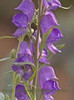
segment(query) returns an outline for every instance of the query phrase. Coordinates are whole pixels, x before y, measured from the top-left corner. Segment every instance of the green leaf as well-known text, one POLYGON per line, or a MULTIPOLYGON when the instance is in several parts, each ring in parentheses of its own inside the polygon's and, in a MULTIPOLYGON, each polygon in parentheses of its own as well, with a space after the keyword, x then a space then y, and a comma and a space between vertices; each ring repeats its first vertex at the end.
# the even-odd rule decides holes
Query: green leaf
POLYGON ((40 58, 42 55, 42 51, 45 45, 47 39, 52 30, 52 27, 47 33, 43 35, 42 40, 40 46, 40 58))
POLYGON ((67 9, 66 10, 71 8, 73 6, 71 5, 68 7, 62 7, 64 6, 60 7, 63 9, 67 9))
POLYGON ((16 63, 16 62, 12 64, 19 66, 26 65, 26 64, 31 65, 35 67, 35 65, 33 63, 29 62, 22 62, 16 63))
POLYGON ((5 61, 11 59, 11 57, 8 57, 0 59, 0 62, 5 61))
POLYGON ((48 51, 48 58, 53 54, 49 49, 48 51))
POLYGON ((60 44, 62 45, 57 45, 57 48, 60 49, 64 48, 65 44, 60 44))
POLYGON ((14 71, 12 70, 2 73, 5 74, 12 73, 14 71))
POLYGON ((1 36, 0 39, 9 39, 14 38, 16 37, 8 36, 1 36))
POLYGON ((27 93, 30 99, 30 100, 34 100, 34 97, 31 89, 30 86, 26 85, 24 85, 28 83, 23 79, 24 86, 27 93))
POLYGON ((29 82, 31 82, 36 74, 36 67, 32 67, 33 71, 33 75, 30 77, 29 82))

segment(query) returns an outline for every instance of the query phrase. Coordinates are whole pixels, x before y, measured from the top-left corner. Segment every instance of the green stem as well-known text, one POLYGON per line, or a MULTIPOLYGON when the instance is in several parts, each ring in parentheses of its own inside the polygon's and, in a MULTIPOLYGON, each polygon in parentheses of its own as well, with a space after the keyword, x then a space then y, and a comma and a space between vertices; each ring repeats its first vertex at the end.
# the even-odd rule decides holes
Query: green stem
MULTIPOLYGON (((40 25, 42 12, 42 0, 40 0, 38 3, 39 9, 38 22, 37 33, 37 37, 35 50, 36 51, 35 56, 35 63, 37 71, 37 72, 34 79, 34 83, 35 87, 37 87, 37 84, 38 72, 39 61, 38 58, 39 46, 38 47, 39 43, 38 45, 39 41, 40 29, 40 25)), ((34 100, 37 100, 36 94, 37 94, 36 88, 34 90, 34 100)))
MULTIPOLYGON (((16 72, 13 71, 13 85, 12 89, 11 100, 15 100, 15 94, 16 82, 16 72)), ((18 39, 19 41, 16 54, 16 58, 17 60, 17 55, 19 51, 21 41, 23 40, 23 37, 21 37, 18 39)))
POLYGON ((24 37, 23 34, 22 36, 18 38, 18 42, 19 41, 16 53, 16 60, 17 58, 18 55, 17 55, 19 51, 20 47, 20 43, 23 41, 24 37))
POLYGON ((0 39, 15 39, 15 37, 9 36, 1 36, 0 39))
POLYGON ((15 85, 16 81, 16 72, 13 72, 13 84, 12 91, 11 100, 15 100, 15 91, 16 83, 15 85))

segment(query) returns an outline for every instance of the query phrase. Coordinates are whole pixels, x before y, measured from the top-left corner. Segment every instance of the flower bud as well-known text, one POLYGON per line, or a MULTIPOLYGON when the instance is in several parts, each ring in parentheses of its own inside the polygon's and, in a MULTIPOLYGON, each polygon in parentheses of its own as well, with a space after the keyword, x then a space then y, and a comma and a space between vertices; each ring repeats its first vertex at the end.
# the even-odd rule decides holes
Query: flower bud
POLYGON ((12 49, 10 55, 11 53, 11 58, 15 58, 16 54, 16 50, 14 49, 12 49))
POLYGON ((5 100, 10 100, 10 98, 8 94, 5 94, 5 100))

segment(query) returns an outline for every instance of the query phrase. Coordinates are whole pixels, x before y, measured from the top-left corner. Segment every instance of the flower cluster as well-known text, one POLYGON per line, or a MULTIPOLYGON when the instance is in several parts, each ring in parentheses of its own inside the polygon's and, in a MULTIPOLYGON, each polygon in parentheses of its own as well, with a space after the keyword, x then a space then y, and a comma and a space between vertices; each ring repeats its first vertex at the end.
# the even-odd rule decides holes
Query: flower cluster
MULTIPOLYGON (((52 96, 56 91, 60 89, 57 81, 56 80, 58 79, 55 74, 54 70, 50 65, 50 63, 48 59, 48 50, 49 50, 54 54, 58 53, 56 52, 62 52, 52 43, 59 41, 63 36, 61 32, 56 26, 59 26, 58 22, 53 12, 56 8, 61 8, 62 6, 59 0, 42 0, 42 8, 41 10, 43 11, 41 16, 40 24, 40 28, 38 46, 38 58, 40 55, 40 48, 42 40, 42 38, 52 27, 52 30, 48 37, 47 36, 46 44, 46 48, 44 45, 41 56, 38 60, 39 60, 39 68, 42 64, 46 64, 46 66, 41 67, 38 73, 38 81, 40 85, 41 90, 43 93, 44 100, 54 100, 52 96)), ((32 20, 34 15, 35 15, 35 6, 32 0, 23 0, 20 5, 16 8, 14 8, 22 12, 17 14, 13 16, 13 20, 11 21, 19 28, 14 32, 13 36, 17 38, 19 38, 23 36, 23 34, 27 35, 27 32, 29 28, 29 24, 32 24, 32 20)), ((34 33, 31 34, 31 29, 28 34, 30 34, 30 42, 24 41, 24 40, 20 43, 19 52, 17 53, 17 57, 14 63, 29 62, 35 64, 36 43, 37 39, 38 30, 35 30, 34 33), (35 41, 32 40, 34 39, 35 41)), ((33 66, 27 63, 28 64, 18 66, 18 65, 13 64, 12 67, 13 71, 17 72, 16 73, 21 75, 21 81, 22 79, 26 80, 27 83, 34 84, 34 79, 32 79, 30 83, 29 79, 33 76, 34 73, 33 66)), ((17 85, 16 86, 15 97, 19 100, 30 100, 30 99, 25 89, 24 85, 20 84, 19 84, 17 85)), ((38 4, 40 1, 41 0, 38 0, 38 4)), ((31 89, 32 91, 32 88, 31 89)))

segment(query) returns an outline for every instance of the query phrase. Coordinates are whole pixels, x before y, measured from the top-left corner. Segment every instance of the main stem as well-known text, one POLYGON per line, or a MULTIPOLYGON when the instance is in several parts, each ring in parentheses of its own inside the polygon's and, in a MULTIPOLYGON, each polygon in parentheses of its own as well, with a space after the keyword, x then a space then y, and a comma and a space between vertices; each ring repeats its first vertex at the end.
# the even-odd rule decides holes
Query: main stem
MULTIPOLYGON (((41 18, 42 10, 42 0, 39 0, 38 5, 39 8, 38 21, 37 34, 36 44, 35 51, 36 49, 35 58, 35 63, 37 71, 35 78, 35 86, 37 87, 37 83, 38 70, 39 62, 38 58, 39 48, 39 41, 40 29, 41 18)), ((34 100, 37 100, 36 95, 37 92, 36 91, 37 88, 36 89, 35 87, 34 96, 34 100)))

